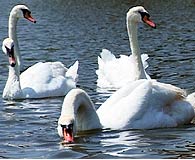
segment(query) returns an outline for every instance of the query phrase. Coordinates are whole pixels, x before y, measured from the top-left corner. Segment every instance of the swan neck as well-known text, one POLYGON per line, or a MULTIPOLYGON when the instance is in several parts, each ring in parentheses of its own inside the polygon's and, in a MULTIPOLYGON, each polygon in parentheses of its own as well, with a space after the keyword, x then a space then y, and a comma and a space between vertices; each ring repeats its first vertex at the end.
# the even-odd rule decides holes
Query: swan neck
POLYGON ((8 31, 9 38, 13 39, 14 43, 14 51, 17 61, 17 63, 20 70, 21 62, 21 57, 19 47, 17 36, 17 26, 18 18, 15 17, 12 13, 11 11, 9 18, 8 31))
POLYGON ((139 43, 138 45, 137 30, 137 24, 135 23, 128 23, 127 26, 129 38, 131 51, 133 55, 137 56, 140 54, 139 43))
POLYGON ((146 75, 145 74, 143 65, 140 53, 140 50, 138 42, 137 29, 138 31, 138 23, 137 23, 133 21, 128 21, 128 18, 127 21, 127 27, 129 38, 131 51, 132 55, 134 58, 137 66, 135 66, 137 70, 136 72, 137 72, 138 77, 136 79, 146 78, 146 75))
POLYGON ((65 114, 72 115, 78 114, 80 106, 81 107, 83 107, 83 111, 87 111, 89 108, 93 108, 94 107, 93 104, 89 98, 85 93, 81 92, 70 92, 73 94, 68 94, 65 98, 63 105, 62 112, 61 114, 65 114))
POLYGON ((100 121, 95 109, 94 105, 87 94, 87 93, 79 89, 73 89, 67 94, 64 100, 62 108, 61 117, 71 117, 71 119, 73 119, 75 124, 74 125, 74 130, 78 131, 85 130, 101 128, 101 126, 100 121))
POLYGON ((9 66, 9 72, 8 77, 3 93, 3 98, 10 99, 21 98, 22 96, 22 92, 20 84, 19 73, 18 69, 16 68, 18 67, 13 67, 9 66))
POLYGON ((11 79, 15 79, 13 80, 19 81, 19 72, 17 68, 17 66, 13 67, 9 66, 9 69, 8 80, 11 79))

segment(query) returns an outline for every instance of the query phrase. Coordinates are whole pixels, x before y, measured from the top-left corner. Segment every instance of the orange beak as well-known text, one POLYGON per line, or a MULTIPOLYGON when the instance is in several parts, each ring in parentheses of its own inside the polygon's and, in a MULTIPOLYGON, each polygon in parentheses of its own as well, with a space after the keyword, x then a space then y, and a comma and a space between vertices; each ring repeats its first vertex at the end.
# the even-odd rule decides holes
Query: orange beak
POLYGON ((62 128, 64 141, 66 143, 73 143, 74 141, 73 130, 68 128, 62 128))
POLYGON ((10 49, 9 50, 6 46, 8 57, 9 55, 9 63, 13 68, 16 64, 16 60, 14 56, 14 48, 13 47, 10 49))
POLYGON ((9 62, 12 67, 13 67, 17 64, 16 63, 15 57, 9 57, 9 62))
POLYGON ((143 21, 151 27, 154 28, 156 28, 156 24, 151 20, 150 20, 148 16, 145 15, 143 18, 143 21))
POLYGON ((31 16, 32 15, 27 12, 24 17, 28 20, 34 23, 36 23, 36 20, 31 16))

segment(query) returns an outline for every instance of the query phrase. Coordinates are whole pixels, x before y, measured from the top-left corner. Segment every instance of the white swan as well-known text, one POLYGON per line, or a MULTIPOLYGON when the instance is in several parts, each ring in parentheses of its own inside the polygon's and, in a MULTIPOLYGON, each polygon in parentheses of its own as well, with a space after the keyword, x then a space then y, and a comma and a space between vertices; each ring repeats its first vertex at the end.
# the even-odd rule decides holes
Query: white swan
POLYGON ((84 91, 80 89, 72 89, 65 97, 62 108, 61 113, 61 115, 58 121, 58 133, 60 137, 64 137, 64 141, 67 142, 73 142, 74 135, 79 131, 82 131, 96 129, 100 129, 103 127, 100 123, 99 118, 97 114, 94 106, 87 93, 84 91))
POLYGON ((96 113, 94 106, 86 92, 80 89, 74 89, 69 92, 64 99, 64 100, 60 117, 58 121, 58 133, 60 137, 64 137, 65 142, 73 142, 74 133, 75 134, 79 131, 94 129, 108 128, 115 129, 150 129, 157 128, 176 127, 185 124, 189 124, 195 114, 194 111, 193 106, 195 99, 192 95, 190 101, 187 101, 186 96, 184 90, 169 84, 162 83, 152 80, 143 79, 128 83, 117 91, 100 106, 96 113))
POLYGON ((100 53, 101 57, 102 58, 98 57, 98 70, 96 70, 96 74, 98 75, 97 84, 98 87, 105 88, 119 88, 123 86, 125 84, 130 81, 134 81, 140 79, 150 79, 150 77, 146 72, 145 70, 148 66, 147 60, 149 55, 145 54, 140 55, 140 51, 138 43, 137 34, 137 26, 139 22, 143 22, 154 28, 157 26, 148 18, 150 17, 147 11, 141 6, 137 6, 132 8, 128 11, 126 19, 127 27, 132 55, 128 56, 124 55, 120 55, 120 58, 116 58, 109 50, 105 49, 102 50, 101 55, 100 53))
POLYGON ((31 16, 31 12, 27 6, 23 5, 17 5, 14 7, 13 8, 10 13, 8 25, 8 34, 9 38, 13 39, 14 43, 14 48, 15 56, 17 57, 17 61, 19 72, 22 67, 23 69, 22 63, 23 65, 22 61, 19 48, 17 37, 17 23, 20 18, 25 18, 34 23, 36 23, 36 20, 31 16))
POLYGON ((46 62, 44 63, 40 62, 30 67, 24 72, 20 75, 20 74, 16 60, 17 60, 15 56, 14 49, 14 42, 11 38, 7 38, 3 41, 2 48, 2 49, 5 54, 9 56, 9 73, 7 82, 3 92, 3 98, 6 99, 18 99, 37 98, 41 98, 59 96, 64 96, 70 89, 75 88, 76 88, 78 64, 77 60, 74 65, 67 69, 64 66, 61 62, 46 62))

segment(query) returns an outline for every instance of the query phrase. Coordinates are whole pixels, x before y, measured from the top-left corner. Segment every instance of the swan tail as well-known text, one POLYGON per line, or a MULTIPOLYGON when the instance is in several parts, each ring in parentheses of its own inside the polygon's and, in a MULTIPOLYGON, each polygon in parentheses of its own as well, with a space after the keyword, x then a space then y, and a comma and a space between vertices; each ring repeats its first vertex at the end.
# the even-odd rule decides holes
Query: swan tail
POLYGON ((102 61, 105 63, 109 61, 111 61, 115 59, 115 57, 110 51, 106 49, 102 49, 102 52, 100 54, 102 61))
POLYGON ((144 69, 148 68, 149 65, 147 61, 149 58, 148 54, 142 54, 141 57, 144 68, 144 69))
POLYGON ((173 92, 177 93, 176 94, 176 98, 177 100, 181 100, 185 98, 186 96, 186 91, 185 90, 178 87, 172 86, 174 85, 167 84, 168 86, 166 87, 169 87, 172 91, 173 92))
POLYGON ((79 62, 77 61, 67 70, 66 75, 68 77, 72 77, 75 82, 79 81, 78 80, 78 70, 79 62))
POLYGON ((97 71, 96 72, 97 75, 99 76, 103 74, 105 66, 107 63, 108 62, 110 62, 114 59, 116 59, 114 55, 108 50, 106 49, 102 49, 102 53, 101 51, 100 56, 98 56, 98 67, 99 67, 97 71))
POLYGON ((193 107, 195 110, 195 92, 190 94, 189 94, 186 99, 193 107))
POLYGON ((185 90, 178 87, 174 86, 170 84, 161 83, 159 82, 154 81, 152 82, 157 83, 157 85, 161 88, 160 90, 165 93, 165 96, 166 94, 169 100, 170 98, 170 101, 178 100, 182 100, 186 98, 186 94, 187 95, 185 90))
POLYGON ((102 53, 101 51, 100 56, 98 56, 98 70, 96 70, 96 73, 98 77, 97 82, 97 86, 105 88, 103 87, 108 87, 110 86, 111 88, 111 85, 109 81, 107 80, 109 80, 107 70, 110 70, 107 68, 108 63, 109 63, 116 59, 114 55, 108 50, 106 49, 102 49, 102 53))
MULTIPOLYGON (((96 73, 98 77, 97 82, 97 86, 103 88, 119 88, 121 87, 129 81, 133 81, 135 80, 137 76, 135 70, 135 63, 136 63, 134 58, 131 54, 131 56, 124 55, 120 55, 120 58, 116 58, 109 50, 105 49, 103 49, 98 58, 98 70, 96 70, 96 73)), ((147 54, 142 54, 142 61, 145 69, 146 68, 148 67, 147 59, 149 58, 147 54)), ((146 72, 145 74, 147 78, 147 79, 151 79, 149 75, 146 72)))

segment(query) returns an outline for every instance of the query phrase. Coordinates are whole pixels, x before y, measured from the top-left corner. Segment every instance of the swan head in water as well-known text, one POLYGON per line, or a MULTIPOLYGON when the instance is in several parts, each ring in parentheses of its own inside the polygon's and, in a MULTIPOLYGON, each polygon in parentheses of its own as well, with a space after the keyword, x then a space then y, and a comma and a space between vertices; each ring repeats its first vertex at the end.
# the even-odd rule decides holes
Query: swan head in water
POLYGON ((23 17, 30 21, 34 23, 36 23, 36 20, 31 16, 31 12, 29 8, 27 6, 23 5, 17 5, 11 10, 10 15, 13 17, 19 19, 19 18, 23 18, 23 17))
POLYGON ((102 129, 102 125, 101 124, 95 108, 94 105, 89 96, 84 90, 78 88, 70 90, 66 96, 65 95, 64 101, 63 103, 60 117, 58 121, 58 133, 60 137, 63 137, 64 141, 63 143, 67 143, 74 142, 74 135, 81 131, 85 131, 97 129, 102 129))
POLYGON ((154 22, 150 19, 150 15, 149 14, 144 8, 145 7, 139 6, 135 6, 137 7, 134 7, 130 9, 129 10, 127 13, 127 22, 134 22, 136 23, 143 22, 149 25, 150 27, 155 28, 156 28, 156 26, 154 22))
POLYGON ((9 60, 10 66, 14 67, 16 64, 16 60, 14 54, 14 42, 11 38, 7 38, 3 41, 2 48, 3 52, 9 57, 9 60))
POLYGON ((74 126, 74 118, 63 116, 62 115, 59 119, 58 124, 58 135, 59 133, 60 137, 63 137, 64 141, 64 143, 70 143, 74 142, 74 134, 72 133, 76 132, 73 130, 75 130, 73 126, 74 126))

